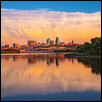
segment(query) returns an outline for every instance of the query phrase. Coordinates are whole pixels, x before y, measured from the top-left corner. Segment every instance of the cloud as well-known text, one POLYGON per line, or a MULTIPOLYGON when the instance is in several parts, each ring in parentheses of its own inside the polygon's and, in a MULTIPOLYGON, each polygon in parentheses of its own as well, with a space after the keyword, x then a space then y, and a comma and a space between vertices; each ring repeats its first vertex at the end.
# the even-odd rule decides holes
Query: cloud
MULTIPOLYGON (((56 36, 59 36, 60 40, 64 40, 67 43, 73 39, 76 41, 85 41, 86 39, 88 40, 93 37, 97 36, 101 36, 101 14, 100 10, 99 12, 92 13, 74 12, 70 13, 66 12, 52 11, 49 9, 28 10, 23 10, 9 9, 5 9, 1 8, 1 39, 4 38, 5 38, 5 34, 9 36, 8 39, 10 39, 17 38, 16 42, 17 41, 18 41, 18 36, 23 41, 25 41, 29 39, 27 38, 32 39, 38 41, 45 42, 48 37, 49 37, 54 40, 56 36), (76 38, 75 36, 77 36, 77 40, 76 38), (96 29, 98 30, 95 30, 96 29)), ((3 44, 6 43, 2 41, 1 43, 3 44)))

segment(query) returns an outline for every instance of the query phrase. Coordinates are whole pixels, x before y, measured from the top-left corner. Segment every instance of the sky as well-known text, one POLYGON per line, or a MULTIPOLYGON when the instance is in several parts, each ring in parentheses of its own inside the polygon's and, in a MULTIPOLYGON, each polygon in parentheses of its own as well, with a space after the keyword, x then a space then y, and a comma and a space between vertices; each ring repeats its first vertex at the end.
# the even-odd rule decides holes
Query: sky
POLYGON ((81 44, 85 42, 90 42, 91 38, 97 37, 101 37, 101 1, 1 1, 1 45, 3 46, 6 44, 10 44, 8 45, 13 46, 13 43, 16 43, 20 45, 27 45, 27 41, 30 40, 34 40, 41 43, 43 42, 46 43, 46 39, 49 38, 55 41, 55 38, 58 37, 60 42, 64 42, 67 44, 73 40, 74 40, 75 43, 81 44))

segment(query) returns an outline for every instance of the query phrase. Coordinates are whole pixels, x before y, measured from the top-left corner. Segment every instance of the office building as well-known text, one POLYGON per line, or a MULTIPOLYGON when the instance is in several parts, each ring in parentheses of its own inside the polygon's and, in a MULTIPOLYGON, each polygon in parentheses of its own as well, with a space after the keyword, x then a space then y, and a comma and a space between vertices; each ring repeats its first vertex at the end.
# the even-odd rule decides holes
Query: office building
POLYGON ((13 42, 13 47, 16 47, 17 49, 18 45, 19 44, 14 43, 13 42))
POLYGON ((50 43, 52 45, 54 45, 54 40, 51 40, 50 43))
POLYGON ((61 44, 62 46, 66 44, 64 42, 60 42, 60 46, 61 44))
POLYGON ((6 48, 9 48, 9 45, 5 45, 6 48))
POLYGON ((72 45, 73 44, 69 42, 68 45, 72 45))
POLYGON ((55 44, 58 44, 59 42, 59 38, 57 37, 56 36, 55 44))
POLYGON ((72 44, 74 44, 74 41, 72 39, 72 44))
POLYGON ((33 46, 38 43, 36 41, 28 40, 28 46, 33 46))
POLYGON ((49 37, 46 41, 46 44, 50 44, 50 39, 49 37))

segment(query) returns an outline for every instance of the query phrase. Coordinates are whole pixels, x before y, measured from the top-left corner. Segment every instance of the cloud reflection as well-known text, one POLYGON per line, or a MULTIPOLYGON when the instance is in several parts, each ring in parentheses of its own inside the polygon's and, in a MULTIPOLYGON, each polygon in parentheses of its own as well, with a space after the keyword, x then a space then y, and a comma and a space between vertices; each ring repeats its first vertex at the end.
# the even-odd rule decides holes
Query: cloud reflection
POLYGON ((21 55, 17 56, 13 55, 15 56, 1 56, 1 97, 12 95, 25 94, 33 93, 38 94, 43 94, 59 92, 74 91, 78 91, 78 92, 82 91, 91 90, 97 91, 101 91, 101 76, 99 73, 98 75, 94 74, 91 73, 91 69, 89 66, 88 68, 83 65, 83 64, 78 62, 77 59, 67 58, 62 57, 64 56, 49 56, 51 55, 44 57, 46 56, 40 56, 36 57, 36 55, 32 56, 28 55, 21 55), (9 59, 9 60, 6 59, 10 58, 9 59), (56 65, 57 63, 58 67, 56 65))

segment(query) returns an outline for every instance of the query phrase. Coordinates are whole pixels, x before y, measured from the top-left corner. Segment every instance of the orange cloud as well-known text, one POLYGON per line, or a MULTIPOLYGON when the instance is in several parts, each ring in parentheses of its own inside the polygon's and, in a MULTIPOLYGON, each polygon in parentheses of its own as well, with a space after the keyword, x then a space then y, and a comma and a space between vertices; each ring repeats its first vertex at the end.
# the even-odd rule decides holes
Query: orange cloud
MULTIPOLYGON (((43 10, 24 10, 6 9, 1 9, 1 39, 14 39, 15 37, 15 40, 12 40, 19 44, 23 44, 20 40, 24 41, 24 43, 29 39, 35 40, 41 42, 46 42, 47 37, 48 38, 51 38, 53 41, 58 36, 60 41, 65 41, 63 42, 67 43, 73 40, 78 43, 83 43, 86 41, 90 41, 91 38, 96 37, 100 37, 101 35, 101 12, 91 13, 92 14, 88 13, 77 12, 73 13, 63 12, 43 10)), ((2 40, 1 44, 6 44, 5 40, 2 40)), ((9 42, 9 44, 13 43, 14 42, 9 42)))

